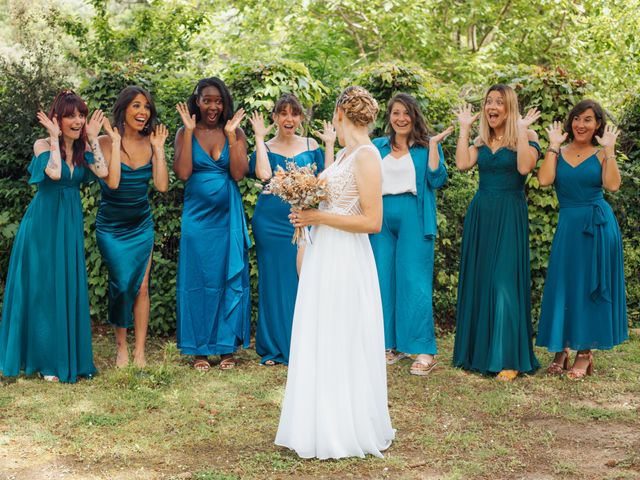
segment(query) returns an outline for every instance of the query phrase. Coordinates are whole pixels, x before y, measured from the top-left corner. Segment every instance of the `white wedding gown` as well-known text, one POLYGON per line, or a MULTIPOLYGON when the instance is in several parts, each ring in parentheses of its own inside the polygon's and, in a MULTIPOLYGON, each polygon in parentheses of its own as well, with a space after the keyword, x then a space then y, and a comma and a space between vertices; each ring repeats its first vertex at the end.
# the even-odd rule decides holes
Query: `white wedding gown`
MULTIPOLYGON (((351 233, 320 224, 311 230, 312 243, 306 246, 299 282, 293 325, 287 384, 275 443, 295 450, 300 457, 325 459, 372 455, 382 457, 381 451, 389 447, 395 435, 388 412, 382 305, 376 268, 368 234, 351 233)), ((363 145, 348 155, 337 159, 321 176, 328 181, 329 199, 320 205, 321 210, 341 215, 353 215, 361 213, 358 190, 353 169, 354 153, 363 148, 369 148, 373 157, 381 159, 374 145, 363 145)))

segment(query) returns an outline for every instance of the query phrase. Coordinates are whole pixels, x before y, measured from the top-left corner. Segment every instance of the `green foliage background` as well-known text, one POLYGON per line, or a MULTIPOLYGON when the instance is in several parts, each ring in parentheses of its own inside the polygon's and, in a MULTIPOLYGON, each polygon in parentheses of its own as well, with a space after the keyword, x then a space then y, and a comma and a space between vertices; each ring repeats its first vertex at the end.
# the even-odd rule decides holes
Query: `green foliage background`
MULTIPOLYGON (((478 105, 484 88, 496 81, 508 83, 517 89, 522 109, 537 106, 543 117, 535 126, 544 148, 546 144, 544 126, 555 119, 562 119, 574 103, 588 95, 602 101, 624 133, 620 146, 623 181, 621 191, 607 197, 616 212, 623 233, 630 323, 640 324, 640 206, 637 193, 640 182, 640 81, 639 0, 543 0, 539 2, 475 0, 469 2, 393 0, 238 1, 153 0, 124 3, 112 1, 0 0, 0 37, 8 47, 0 52, 0 294, 2 293, 12 240, 33 192, 25 177, 33 141, 45 133, 35 122, 36 111, 47 106, 61 87, 75 87, 92 107, 109 111, 118 92, 126 85, 139 84, 153 92, 161 119, 174 133, 180 125, 174 104, 187 98, 199 77, 220 75, 230 87, 237 107, 267 112, 283 92, 294 92, 307 110, 306 132, 310 135, 332 114, 335 97, 346 84, 361 84, 372 92, 384 110, 391 95, 403 91, 416 96, 433 130, 438 130, 453 122, 452 108, 464 101, 478 105)), ((436 250, 434 310, 441 326, 453 326, 455 315, 458 261, 464 214, 477 185, 477 172, 457 173, 454 160, 455 139, 450 137, 444 145, 450 176, 447 186, 438 192, 438 223, 440 232, 436 250)), ((156 232, 152 277, 151 328, 156 333, 171 333, 175 327, 175 283, 183 184, 172 175, 168 194, 151 193, 156 232)), ((557 203, 553 189, 542 189, 533 176, 528 181, 534 320, 538 313, 548 255, 556 221, 557 203)), ((84 189, 85 243, 93 317, 100 322, 106 318, 107 275, 96 245, 94 230, 99 188, 92 184, 84 189)), ((248 218, 252 217, 259 185, 247 178, 240 183, 248 218)), ((250 259, 255 317, 257 270, 253 250, 250 259)), ((381 135, 385 127, 381 114, 372 134, 381 135)), ((171 160, 174 148, 167 144, 167 156, 171 160)))

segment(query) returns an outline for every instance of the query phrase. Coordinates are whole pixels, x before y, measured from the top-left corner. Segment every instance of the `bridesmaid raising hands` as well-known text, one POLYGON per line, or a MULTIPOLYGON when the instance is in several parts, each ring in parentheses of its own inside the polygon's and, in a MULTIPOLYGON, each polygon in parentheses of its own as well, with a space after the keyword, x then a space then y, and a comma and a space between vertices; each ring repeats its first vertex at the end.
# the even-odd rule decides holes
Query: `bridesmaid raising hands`
POLYGON ((99 138, 109 164, 109 175, 100 182, 102 195, 96 220, 96 233, 98 245, 109 272, 109 323, 114 324, 117 345, 116 366, 121 367, 128 365, 127 329, 133 326, 135 330, 134 364, 139 367, 145 367, 145 345, 150 312, 149 281, 152 251, 154 243, 154 225, 148 198, 149 184, 151 178, 157 191, 166 192, 168 188, 168 175, 165 157, 164 144, 168 134, 166 127, 157 123, 156 109, 149 92, 138 86, 130 86, 121 91, 113 107, 114 132, 107 128, 109 135, 99 138))

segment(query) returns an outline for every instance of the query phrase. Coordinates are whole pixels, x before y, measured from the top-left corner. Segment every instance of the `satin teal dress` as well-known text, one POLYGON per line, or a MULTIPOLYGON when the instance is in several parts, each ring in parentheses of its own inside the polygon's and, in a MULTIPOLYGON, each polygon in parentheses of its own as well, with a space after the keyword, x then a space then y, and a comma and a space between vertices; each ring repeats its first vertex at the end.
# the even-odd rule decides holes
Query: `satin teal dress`
POLYGON ((96 219, 96 235, 98 246, 109 273, 109 307, 108 322, 117 327, 128 328, 133 327, 133 307, 145 274, 154 243, 154 225, 148 198, 149 182, 152 176, 152 161, 134 170, 122 162, 121 167, 121 179, 117 189, 110 189, 104 180, 100 179, 101 198, 96 219))
MULTIPOLYGON (((462 240, 458 292, 456 332, 453 359, 453 366, 486 374, 496 373, 505 369, 528 373, 535 371, 540 366, 533 352, 532 340, 528 222, 528 212, 524 189, 525 177, 518 172, 516 152, 503 147, 494 153, 484 144, 478 150, 479 187, 466 213, 462 240)), ((530 142, 538 151, 539 145, 530 142)))
POLYGON ((191 355, 218 355, 234 353, 240 345, 247 349, 250 339, 250 294, 248 260, 248 251, 250 243, 240 191, 230 172, 229 146, 227 140, 219 158, 215 160, 202 148, 194 135, 192 140, 193 164, 192 173, 185 186, 177 280, 177 342, 181 353, 191 355))
MULTIPOLYGON (((63 160, 60 180, 54 181, 44 173, 50 155, 48 151, 32 159, 28 170, 31 175, 29 183, 37 185, 38 190, 28 207, 20 224, 13 246, 8 270, 0 328, 0 370, 4 376, 18 376, 22 370, 27 375, 36 373, 57 376, 61 382, 75 383, 79 377, 88 377, 97 373, 93 360, 87 278, 84 249, 83 215, 79 188, 82 183, 94 180, 89 168, 76 166, 72 172, 63 160)), ((90 165, 94 159, 92 153, 85 153, 85 161, 90 165)))
MULTIPOLYGON (((256 332, 256 352, 262 357, 261 364, 270 360, 277 363, 288 364, 293 316, 298 284, 298 276, 296 267, 297 247, 291 243, 294 229, 289 220, 290 205, 275 195, 267 194, 260 194, 256 204, 252 224, 258 267, 258 320, 256 332)), ((324 169, 324 151, 319 149, 307 150, 291 158, 268 151, 268 158, 273 172, 279 167, 286 169, 286 163, 292 161, 301 166, 316 163, 318 173, 324 169)), ((249 167, 249 174, 255 176, 256 152, 251 155, 249 167)))
POLYGON ((601 165, 595 153, 574 168, 559 154, 554 184, 560 207, 559 217, 550 255, 541 308, 541 314, 536 341, 537 345, 546 347, 553 352, 560 352, 566 347, 576 350, 599 349, 610 349, 628 339, 628 330, 622 240, 619 227, 611 207, 603 198, 601 165))

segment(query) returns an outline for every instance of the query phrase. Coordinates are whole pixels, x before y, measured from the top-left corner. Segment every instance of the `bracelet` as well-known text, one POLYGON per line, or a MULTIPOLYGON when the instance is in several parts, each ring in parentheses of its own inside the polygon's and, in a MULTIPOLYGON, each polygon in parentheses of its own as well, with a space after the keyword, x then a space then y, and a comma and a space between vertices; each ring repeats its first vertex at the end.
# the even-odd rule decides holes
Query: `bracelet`
POLYGON ((606 156, 605 154, 604 158, 604 161, 614 160, 615 162, 615 154, 611 156, 606 156))
POLYGON ((552 147, 548 147, 547 149, 547 153, 548 152, 554 153, 557 157, 560 153, 560 150, 556 148, 552 147))

